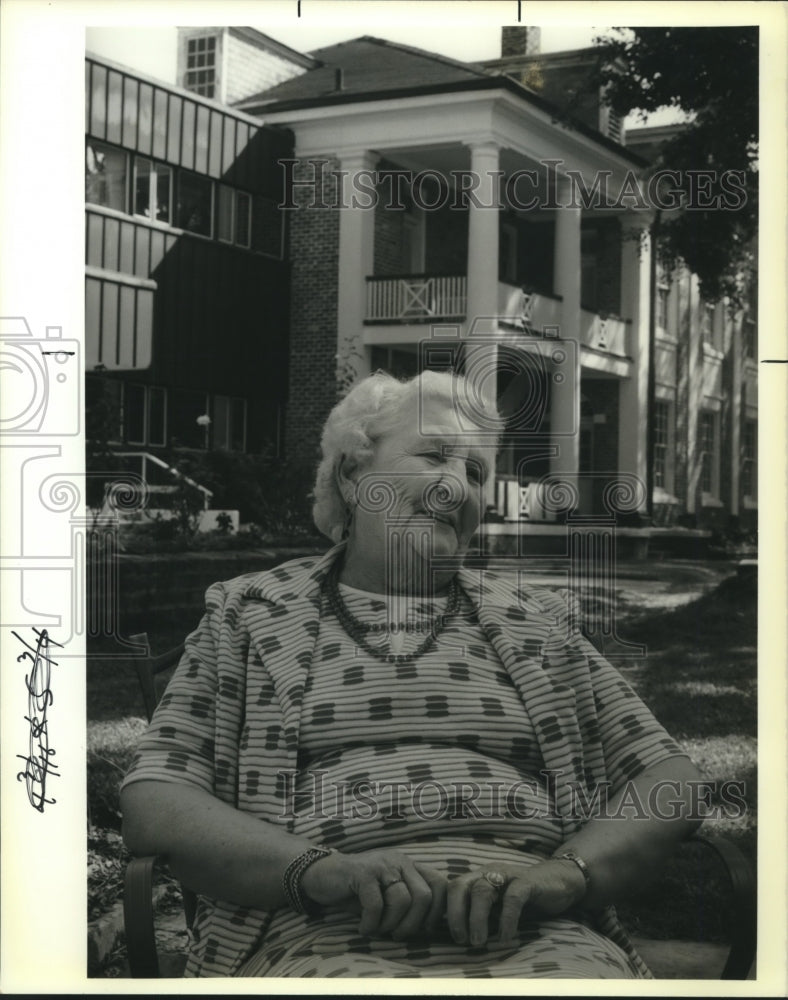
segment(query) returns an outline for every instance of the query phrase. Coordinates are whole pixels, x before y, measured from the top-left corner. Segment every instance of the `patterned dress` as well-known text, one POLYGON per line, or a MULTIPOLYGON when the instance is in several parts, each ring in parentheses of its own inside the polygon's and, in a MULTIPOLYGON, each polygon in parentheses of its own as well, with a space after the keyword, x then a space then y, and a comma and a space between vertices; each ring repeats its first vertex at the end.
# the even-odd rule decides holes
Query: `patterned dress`
MULTIPOLYGON (((411 663, 387 664, 357 649, 311 588, 316 626, 298 700, 298 739, 288 747, 291 767, 280 769, 272 800, 258 814, 316 842, 350 852, 392 846, 451 877, 482 867, 535 864, 557 850, 577 823, 563 814, 558 762, 569 760, 549 747, 567 742, 559 729, 560 715, 530 708, 528 692, 538 707, 541 691, 502 659, 492 623, 467 577, 462 607, 433 650, 411 663)), ((190 974, 290 977, 385 977, 636 978, 650 975, 608 910, 603 916, 572 911, 550 920, 521 921, 518 941, 504 947, 493 940, 481 949, 454 944, 444 926, 431 941, 402 942, 358 935, 358 918, 334 909, 312 918, 283 910, 264 914, 253 935, 242 935, 258 911, 205 900, 197 920, 190 974)), ((211 733, 221 728, 210 707, 228 683, 206 659, 205 623, 187 651, 140 748, 126 782, 144 779, 188 781, 217 794, 217 769, 224 764, 211 733), (206 681, 213 686, 214 696, 204 695, 206 681)), ((571 760, 587 778, 610 780, 612 791, 644 768, 680 752, 623 680, 602 658, 595 655, 592 717, 582 719, 587 744, 599 743, 605 775, 591 752, 571 760)), ((294 692, 283 676, 260 684, 247 664, 259 659, 261 640, 274 652, 270 631, 246 650, 246 719, 240 730, 239 756, 244 757, 260 730, 250 724, 251 707, 280 702, 285 691, 294 692)), ((423 639, 419 626, 441 609, 426 602, 412 610, 413 633, 378 631, 376 640, 394 652, 408 652, 423 639)), ((258 766, 237 769, 235 805, 255 812, 254 804, 266 801, 266 779, 258 766)), ((380 627, 392 617, 384 599, 342 587, 344 600, 355 616, 380 627)), ((540 645, 543 663, 577 672, 577 664, 565 653, 571 639, 565 623, 559 641, 544 633, 540 645)), ((264 592, 266 581, 245 579, 224 585, 249 595, 264 592)), ((268 726, 261 744, 273 751, 283 743, 280 728, 268 726)), ((247 615, 232 615, 237 633, 255 634, 247 615)), ((573 696, 574 712, 586 693, 578 683, 573 696)), ((288 582, 295 567, 281 567, 288 582)), ((554 634, 558 618, 549 619, 554 634)))

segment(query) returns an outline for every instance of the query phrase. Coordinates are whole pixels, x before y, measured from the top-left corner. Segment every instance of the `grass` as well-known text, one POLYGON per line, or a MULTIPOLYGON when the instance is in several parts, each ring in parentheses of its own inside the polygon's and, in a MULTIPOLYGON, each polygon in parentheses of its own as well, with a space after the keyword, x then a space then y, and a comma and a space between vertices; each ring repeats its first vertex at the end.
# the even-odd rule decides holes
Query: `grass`
MULTIPOLYGON (((731 576, 709 593, 674 611, 641 617, 630 624, 628 632, 647 644, 647 659, 635 680, 636 688, 657 717, 692 758, 704 777, 712 782, 740 781, 746 810, 739 816, 723 816, 706 822, 703 830, 724 836, 738 846, 755 870, 757 862, 757 698, 757 601, 754 582, 731 576)), ((729 891, 714 860, 702 853, 700 848, 683 847, 664 877, 639 898, 637 906, 618 906, 621 916, 636 933, 651 937, 727 940, 729 924, 736 919, 728 910, 729 891)))
MULTIPOLYGON (((624 622, 626 638, 646 644, 648 655, 623 671, 664 726, 685 749, 708 781, 743 781, 746 813, 738 818, 724 817, 707 824, 709 828, 736 843, 755 868, 757 823, 756 750, 757 725, 756 682, 756 585, 732 575, 711 589, 698 586, 701 597, 667 610, 654 610, 653 595, 626 595, 624 622)), ((637 904, 622 903, 617 908, 627 928, 638 937, 728 940, 728 888, 718 863, 697 845, 687 844, 680 851, 657 882, 638 893, 637 904)), ((143 724, 143 704, 131 662, 99 657, 88 661, 88 773, 89 801, 94 825, 118 831, 117 784, 143 724)), ((148 624, 151 647, 156 653, 178 644, 197 622, 169 620, 148 624)), ((109 885, 103 865, 96 866, 97 877, 109 885)))

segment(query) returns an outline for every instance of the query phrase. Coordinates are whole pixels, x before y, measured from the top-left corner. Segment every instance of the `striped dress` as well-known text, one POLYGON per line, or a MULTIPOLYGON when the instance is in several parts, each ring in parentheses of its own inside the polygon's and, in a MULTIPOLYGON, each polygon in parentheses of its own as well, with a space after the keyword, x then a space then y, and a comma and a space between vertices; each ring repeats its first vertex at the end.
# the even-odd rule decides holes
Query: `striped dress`
MULTIPOLYGON (((387 664, 356 649, 332 617, 320 612, 320 584, 334 554, 319 561, 294 564, 211 588, 206 617, 194 636, 140 747, 126 781, 149 779, 190 782, 241 808, 313 840, 351 853, 391 845, 450 876, 503 864, 536 864, 555 851, 579 824, 569 807, 568 789, 609 781, 613 790, 645 768, 680 752, 623 680, 571 627, 565 603, 546 591, 522 594, 505 575, 461 573, 464 604, 435 649, 413 663, 387 664)), ((331 909, 317 917, 251 909, 216 900, 201 900, 188 975, 629 978, 649 975, 609 909, 601 914, 568 913, 557 919, 521 922, 519 941, 505 949, 493 941, 482 949, 456 945, 443 927, 433 940, 406 943, 359 937, 356 917, 331 909)), ((380 624, 390 615, 384 601, 344 587, 344 598, 356 616, 380 624)), ((411 635, 379 633, 379 641, 405 653, 422 639, 418 631, 411 635)), ((430 620, 436 609, 426 604, 414 612, 430 620)))

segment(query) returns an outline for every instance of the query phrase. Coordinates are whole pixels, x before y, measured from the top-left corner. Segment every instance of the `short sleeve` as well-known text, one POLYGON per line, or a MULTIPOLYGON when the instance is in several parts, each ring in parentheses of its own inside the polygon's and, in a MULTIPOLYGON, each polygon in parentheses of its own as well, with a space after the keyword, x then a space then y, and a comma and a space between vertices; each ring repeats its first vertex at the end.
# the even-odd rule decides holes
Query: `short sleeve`
POLYGON ((566 645, 570 661, 586 663, 589 674, 595 722, 593 727, 601 745, 607 779, 611 782, 611 794, 615 794, 624 784, 645 770, 671 757, 687 755, 659 722, 624 677, 582 633, 580 606, 577 595, 568 590, 553 593, 559 600, 556 606, 558 615, 556 642, 566 645))
POLYGON ((215 583, 206 593, 206 611, 196 630, 186 639, 184 653, 155 711, 150 724, 140 742, 122 787, 141 780, 152 780, 187 784, 215 794, 215 712, 217 689, 217 646, 219 622, 224 601, 223 585, 215 583))
POLYGON ((632 779, 648 768, 670 757, 687 755, 667 732, 627 681, 587 639, 581 636, 575 640, 583 645, 589 662, 594 701, 607 774, 614 794, 628 780, 632 779))

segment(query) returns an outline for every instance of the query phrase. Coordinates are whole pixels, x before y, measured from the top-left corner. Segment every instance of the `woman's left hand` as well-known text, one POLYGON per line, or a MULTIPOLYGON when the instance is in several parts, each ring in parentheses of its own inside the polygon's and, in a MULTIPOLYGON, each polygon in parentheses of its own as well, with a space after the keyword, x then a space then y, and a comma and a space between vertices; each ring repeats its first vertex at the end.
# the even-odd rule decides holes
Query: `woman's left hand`
POLYGON ((565 911, 584 896, 586 888, 584 875, 572 861, 551 859, 528 867, 512 865, 477 869, 470 873, 451 880, 448 885, 447 916, 449 930, 455 942, 476 947, 484 945, 490 937, 490 915, 494 907, 500 907, 498 939, 503 943, 513 940, 516 934, 521 913, 526 910, 537 916, 555 916, 565 911), (493 883, 502 882, 500 889, 493 883))

